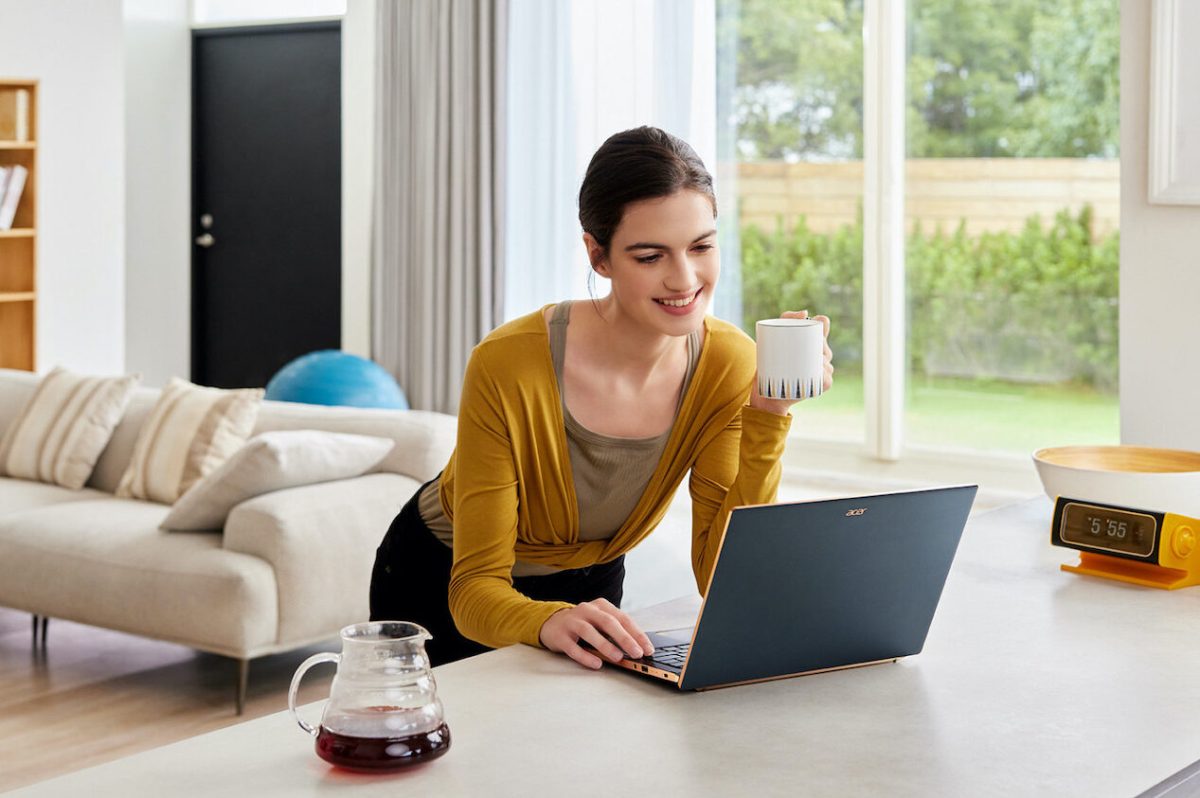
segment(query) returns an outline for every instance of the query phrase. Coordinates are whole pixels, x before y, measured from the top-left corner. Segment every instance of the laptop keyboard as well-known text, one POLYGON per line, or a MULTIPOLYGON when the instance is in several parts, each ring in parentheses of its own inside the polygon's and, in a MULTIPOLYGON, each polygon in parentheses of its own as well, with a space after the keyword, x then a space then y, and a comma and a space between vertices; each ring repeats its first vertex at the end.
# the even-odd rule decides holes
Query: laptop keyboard
POLYGON ((658 647, 649 659, 653 662, 668 665, 677 669, 682 668, 690 647, 690 643, 672 645, 658 647))

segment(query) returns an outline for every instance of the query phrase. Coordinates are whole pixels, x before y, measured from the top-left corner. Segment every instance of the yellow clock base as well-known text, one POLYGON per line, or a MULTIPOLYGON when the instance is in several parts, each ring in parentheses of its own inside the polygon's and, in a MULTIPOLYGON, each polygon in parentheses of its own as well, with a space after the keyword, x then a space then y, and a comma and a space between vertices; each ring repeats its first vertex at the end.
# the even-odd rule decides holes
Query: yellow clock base
POLYGON ((1100 577, 1150 587, 1166 589, 1176 589, 1200 584, 1200 574, 1178 569, 1145 563, 1134 562, 1107 556, 1081 552, 1079 565, 1064 564, 1059 567, 1064 571, 1100 577))

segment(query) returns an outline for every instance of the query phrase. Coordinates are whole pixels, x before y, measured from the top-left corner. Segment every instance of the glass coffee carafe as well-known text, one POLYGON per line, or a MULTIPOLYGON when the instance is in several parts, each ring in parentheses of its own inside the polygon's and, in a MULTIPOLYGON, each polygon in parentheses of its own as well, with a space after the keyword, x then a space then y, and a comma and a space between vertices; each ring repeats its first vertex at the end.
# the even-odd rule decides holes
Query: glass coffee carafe
POLYGON ((321 653, 308 658, 295 672, 289 692, 289 707, 299 726, 316 738, 316 754, 332 764, 349 769, 375 772, 398 769, 435 759, 447 752, 451 741, 424 644, 432 636, 420 625, 407 622, 385 621, 351 625, 341 629, 342 653, 321 653), (296 713, 296 696, 303 674, 311 667, 322 662, 335 662, 338 666, 319 728, 314 728, 296 713))

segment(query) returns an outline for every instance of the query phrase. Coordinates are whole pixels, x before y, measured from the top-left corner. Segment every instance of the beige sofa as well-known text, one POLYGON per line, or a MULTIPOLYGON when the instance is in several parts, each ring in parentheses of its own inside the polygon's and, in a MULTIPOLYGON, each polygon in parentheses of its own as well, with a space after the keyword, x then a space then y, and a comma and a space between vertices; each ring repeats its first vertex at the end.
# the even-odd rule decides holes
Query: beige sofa
MULTIPOLYGON (((368 587, 375 549, 395 514, 420 483, 434 476, 447 460, 455 443, 455 418, 433 412, 369 410, 264 402, 254 431, 316 429, 394 438, 397 446, 373 472, 357 478, 278 491, 247 500, 232 509, 222 533, 162 531, 158 528, 170 508, 165 505, 113 496, 131 454, 138 431, 153 406, 159 391, 143 388, 136 393, 84 490, 74 491, 47 484, 0 477, 0 605, 26 611, 38 616, 59 618, 177 643, 238 659, 237 707, 241 713, 250 659, 332 638, 342 626, 368 618, 368 587)), ((0 369, 0 434, 10 424, 37 384, 38 376, 0 369)))

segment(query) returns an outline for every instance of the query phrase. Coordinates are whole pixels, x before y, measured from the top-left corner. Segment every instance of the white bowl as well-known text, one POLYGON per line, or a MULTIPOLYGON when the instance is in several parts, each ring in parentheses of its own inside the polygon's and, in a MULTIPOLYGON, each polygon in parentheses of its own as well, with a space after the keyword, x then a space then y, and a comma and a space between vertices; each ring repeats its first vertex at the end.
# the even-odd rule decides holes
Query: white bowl
POLYGON ((1033 460, 1047 495, 1052 499, 1063 496, 1075 499, 1157 512, 1168 512, 1200 518, 1200 452, 1132 446, 1068 446, 1042 449, 1033 453, 1033 460))

